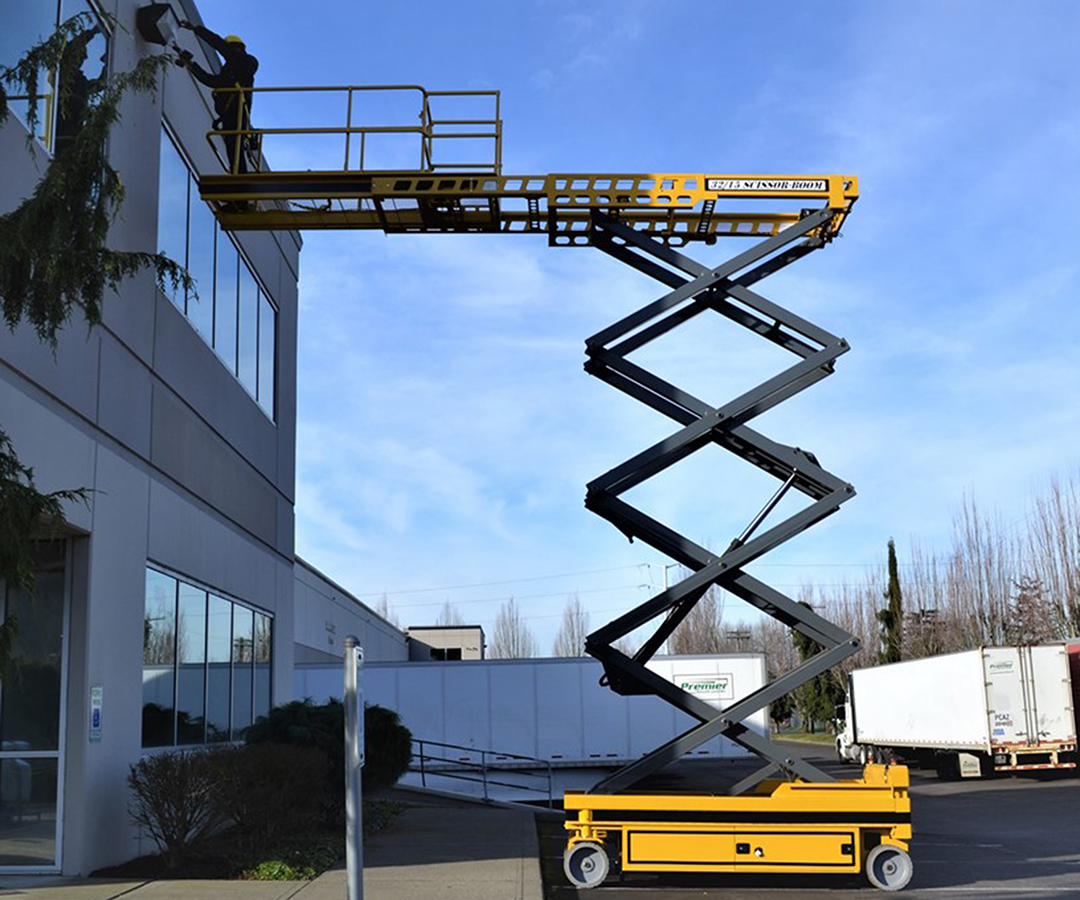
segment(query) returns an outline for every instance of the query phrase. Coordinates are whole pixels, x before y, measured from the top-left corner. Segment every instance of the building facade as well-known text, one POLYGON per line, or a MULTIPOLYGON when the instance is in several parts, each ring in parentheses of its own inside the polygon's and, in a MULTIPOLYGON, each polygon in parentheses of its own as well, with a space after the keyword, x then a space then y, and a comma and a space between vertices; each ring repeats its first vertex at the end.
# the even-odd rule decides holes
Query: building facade
MULTIPOLYGON (((86 487, 87 504, 68 504, 66 537, 39 546, 36 597, 0 583, 1 616, 18 615, 21 629, 14 654, 20 673, 0 689, 0 871, 83 874, 152 850, 129 821, 126 775, 144 753, 230 741, 273 704, 291 699, 294 659, 341 659, 338 638, 359 631, 373 641, 374 658, 407 659, 406 637, 294 556, 297 286, 301 242, 295 233, 224 233, 197 194, 196 174, 222 171, 222 150, 205 139, 214 117, 210 94, 185 71, 171 66, 156 94, 129 96, 109 143, 110 158, 126 187, 126 201, 109 238, 112 248, 166 253, 189 268, 198 292, 161 292, 148 272, 127 280, 118 295, 106 297, 103 324, 89 331, 77 318, 66 326, 55 351, 41 344, 30 327, 0 331, 0 424, 42 490, 86 487)), ((130 69, 141 55, 161 51, 137 36, 134 0, 47 0, 4 5, 0 13, 0 64, 7 65, 75 13, 108 14, 87 50, 86 76, 130 69)), ((28 151, 25 107, 17 102, 0 133, 0 210, 9 211, 33 191, 55 145, 55 116, 48 115, 28 151)), ((179 40, 206 69, 217 62, 187 31, 179 40)), ((198 11, 186 0, 171 0, 178 18, 199 22, 198 11)))

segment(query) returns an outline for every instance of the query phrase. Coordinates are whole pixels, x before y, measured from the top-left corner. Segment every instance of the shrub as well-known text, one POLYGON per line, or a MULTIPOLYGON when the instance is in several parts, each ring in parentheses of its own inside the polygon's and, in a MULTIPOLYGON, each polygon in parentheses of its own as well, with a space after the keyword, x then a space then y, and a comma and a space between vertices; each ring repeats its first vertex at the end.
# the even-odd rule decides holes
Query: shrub
POLYGON ((129 808, 133 821, 147 831, 160 849, 169 868, 177 867, 189 851, 207 838, 223 821, 221 809, 217 801, 220 773, 213 752, 202 750, 181 752, 164 752, 145 757, 129 767, 128 783, 135 796, 129 808))
MULTIPOLYGON (((337 810, 344 808, 344 707, 339 701, 333 700, 318 706, 310 699, 294 701, 274 708, 245 732, 245 739, 252 744, 269 742, 321 748, 329 761, 328 789, 337 810)), ((411 733, 401 722, 397 713, 377 705, 365 706, 365 765, 363 773, 364 789, 392 786, 407 769, 411 761, 411 733)))
POLYGON ((292 834, 312 824, 322 813, 321 794, 325 785, 329 766, 324 753, 315 748, 272 744, 254 744, 245 746, 224 748, 213 755, 220 774, 217 796, 223 812, 237 825, 243 842, 250 846, 269 845, 280 836, 292 834))
POLYGON ((365 789, 393 786, 407 770, 412 760, 412 733, 402 724, 398 713, 377 705, 365 707, 365 765, 363 771, 363 784, 365 789))

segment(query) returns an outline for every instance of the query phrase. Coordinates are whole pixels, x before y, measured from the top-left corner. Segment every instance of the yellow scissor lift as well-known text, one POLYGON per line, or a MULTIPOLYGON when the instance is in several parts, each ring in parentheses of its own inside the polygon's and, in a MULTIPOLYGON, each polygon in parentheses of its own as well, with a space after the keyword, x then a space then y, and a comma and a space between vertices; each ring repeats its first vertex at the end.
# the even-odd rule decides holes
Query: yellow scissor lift
POLYGON ((697 173, 503 175, 502 136, 498 92, 432 92, 413 85, 258 89, 252 93, 340 98, 343 124, 330 127, 236 128, 252 157, 246 173, 237 158, 226 163, 227 174, 201 176, 200 192, 227 230, 376 229, 389 233, 544 233, 552 246, 593 246, 662 283, 667 293, 586 340, 586 370, 676 421, 677 431, 588 484, 586 507, 670 557, 691 572, 682 581, 589 635, 585 648, 605 666, 604 683, 621 694, 656 694, 699 722, 692 729, 606 778, 590 791, 565 793, 568 839, 563 868, 572 884, 586 889, 602 884, 614 858, 625 872, 864 873, 874 885, 891 891, 903 888, 911 877, 908 772, 904 766, 867 765, 860 779, 839 782, 743 723, 749 716, 857 651, 853 636, 748 574, 743 566, 826 517, 854 495, 853 487, 825 470, 811 452, 774 442, 747 424, 756 416, 829 375, 848 343, 757 293, 758 281, 833 241, 858 197, 857 178, 841 175, 740 175, 697 173), (713 585, 725 589, 816 642, 821 651, 784 676, 719 710, 653 673, 645 664, 713 585), (734 453, 778 480, 778 489, 722 554, 703 548, 622 500, 619 495, 709 444, 734 453), (792 353, 796 362, 728 403, 713 406, 628 360, 630 354, 704 312, 719 315, 792 353), (723 793, 669 794, 633 792, 634 784, 706 741, 722 735, 765 759, 768 764, 723 793), (268 171, 260 156, 284 136, 336 141, 341 167, 312 171, 268 171), (416 118, 396 125, 353 124, 362 101, 379 92, 416 96, 416 118), (380 139, 411 134, 419 146, 417 168, 379 167, 373 152, 380 139), (714 244, 720 238, 741 238, 750 246, 718 265, 708 267, 681 252, 692 243, 714 244), (806 507, 757 533, 790 489, 807 497, 806 507), (614 648, 619 638, 656 620, 656 629, 632 658, 614 648), (481 162, 449 159, 442 152, 455 142, 485 146, 481 162), (455 103, 485 104, 480 115, 437 111, 455 103))

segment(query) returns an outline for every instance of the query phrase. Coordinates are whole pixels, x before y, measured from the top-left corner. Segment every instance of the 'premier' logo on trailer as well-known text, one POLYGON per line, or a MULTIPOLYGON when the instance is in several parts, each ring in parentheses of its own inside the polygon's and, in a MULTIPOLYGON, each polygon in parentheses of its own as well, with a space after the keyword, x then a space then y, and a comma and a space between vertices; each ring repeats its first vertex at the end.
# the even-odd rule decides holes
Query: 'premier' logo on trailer
POLYGON ((734 693, 732 684, 733 680, 730 674, 723 675, 691 676, 678 676, 675 681, 681 689, 695 695, 717 699, 734 699, 734 693))

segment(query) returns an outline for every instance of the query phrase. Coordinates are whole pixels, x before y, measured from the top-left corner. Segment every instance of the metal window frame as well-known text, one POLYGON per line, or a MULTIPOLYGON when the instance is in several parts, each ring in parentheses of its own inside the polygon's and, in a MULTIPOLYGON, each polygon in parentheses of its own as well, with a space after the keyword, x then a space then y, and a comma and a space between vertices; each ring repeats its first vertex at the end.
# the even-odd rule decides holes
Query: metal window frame
MULTIPOLYGON (((221 744, 234 744, 239 740, 233 736, 234 729, 233 688, 234 681, 233 638, 234 608, 238 606, 253 613, 253 636, 256 615, 263 615, 270 620, 270 703, 272 709, 274 700, 273 665, 275 655, 276 613, 242 600, 156 562, 147 559, 144 569, 151 570, 176 580, 177 589, 173 610, 177 621, 174 627, 173 716, 173 740, 171 744, 152 747, 140 746, 140 752, 145 755, 169 750, 198 748, 221 744), (204 593, 206 597, 206 626, 204 636, 204 709, 203 740, 199 743, 178 744, 178 703, 179 657, 175 643, 179 638, 179 589, 181 582, 204 593), (212 595, 230 604, 229 633, 228 740, 210 742, 208 738, 209 694, 209 638, 210 628, 209 603, 212 595)), ((255 697, 255 658, 253 641, 252 653, 251 704, 254 719, 255 697)))

